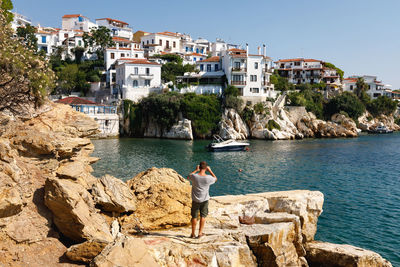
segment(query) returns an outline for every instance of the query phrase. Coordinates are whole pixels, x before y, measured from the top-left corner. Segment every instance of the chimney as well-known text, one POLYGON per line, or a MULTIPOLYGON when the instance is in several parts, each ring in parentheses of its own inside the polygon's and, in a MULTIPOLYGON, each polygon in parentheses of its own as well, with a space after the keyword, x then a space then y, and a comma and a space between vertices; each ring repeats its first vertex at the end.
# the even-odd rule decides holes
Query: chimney
POLYGON ((266 46, 267 45, 263 44, 263 54, 265 58, 266 56, 266 46))
POLYGON ((248 43, 246 43, 246 54, 248 57, 249 52, 248 43))
POLYGON ((261 50, 260 46, 257 47, 258 51, 258 55, 261 55, 261 50))

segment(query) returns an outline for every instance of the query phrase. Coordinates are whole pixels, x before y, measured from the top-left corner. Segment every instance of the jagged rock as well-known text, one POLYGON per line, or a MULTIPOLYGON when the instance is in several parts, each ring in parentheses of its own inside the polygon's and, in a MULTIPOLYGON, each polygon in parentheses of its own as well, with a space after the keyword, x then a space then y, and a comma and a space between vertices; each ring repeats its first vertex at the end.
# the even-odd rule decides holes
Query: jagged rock
POLYGON ((129 266, 146 267, 153 267, 160 266, 155 261, 148 251, 146 244, 141 239, 120 235, 114 242, 107 245, 99 255, 91 262, 90 266, 97 267, 129 266))
POLYGON ((273 224, 246 225, 242 227, 247 239, 248 244, 257 258, 257 262, 259 266, 301 266, 300 257, 304 256, 304 254, 298 254, 295 245, 296 241, 295 226, 293 223, 275 223, 273 224))
POLYGON ((189 182, 175 171, 167 168, 151 168, 146 171, 140 173, 126 183, 135 195, 137 199, 137 208, 134 214, 126 216, 121 220, 122 224, 122 230, 130 232, 138 228, 148 230, 152 229, 167 228, 173 226, 180 226, 190 223, 191 193, 191 187, 189 182))
POLYGON ((390 262, 384 259, 378 254, 374 252, 360 248, 349 245, 336 244, 321 242, 314 241, 306 244, 306 249, 307 253, 306 258, 308 262, 310 267, 316 266, 337 267, 347 267, 351 266, 358 267, 391 267, 392 265, 390 262))
POLYGON ((187 119, 183 118, 180 120, 172 126, 169 130, 165 129, 162 129, 156 122, 151 119, 150 120, 144 129, 143 137, 161 137, 171 139, 176 139, 193 140, 193 136, 191 124, 191 121, 187 119))
POLYGON ((58 229, 66 236, 76 241, 81 242, 85 240, 89 240, 96 239, 111 242, 112 238, 109 227, 105 220, 101 215, 97 213, 94 207, 94 203, 90 195, 82 185, 69 180, 51 178, 46 180, 45 189, 45 204, 52 212, 54 216, 54 222, 58 229))
POLYGON ((120 213, 134 211, 135 209, 135 197, 129 188, 128 185, 119 179, 116 178, 109 175, 105 175, 96 181, 92 189, 92 194, 94 197, 94 201, 100 206, 103 211, 114 212, 120 213))
POLYGON ((226 139, 244 140, 248 138, 250 134, 250 132, 247 125, 243 121, 238 113, 233 109, 225 109, 220 122, 219 123, 218 128, 219 126, 219 134, 223 139, 228 140, 226 139))
POLYGON ((367 110, 363 115, 358 118, 360 130, 366 131, 374 129, 378 126, 382 125, 386 126, 389 130, 398 131, 400 130, 400 126, 395 123, 393 115, 388 116, 384 115, 374 118, 373 117, 367 110))
POLYGON ((83 262, 86 263, 90 263, 96 256, 100 254, 103 249, 108 245, 108 243, 100 240, 91 240, 69 247, 66 253, 67 258, 73 261, 83 262))
POLYGON ((191 121, 187 119, 183 119, 174 124, 169 131, 164 130, 162 137, 170 139, 178 139, 189 140, 193 140, 193 134, 192 132, 191 121))
MULTIPOLYGON (((6 187, 1 187, 0 190, 0 218, 11 216, 19 213, 22 209, 23 201, 20 195, 20 194, 16 188, 6 187)), ((0 185, 2 184, 0 181, 0 185)))

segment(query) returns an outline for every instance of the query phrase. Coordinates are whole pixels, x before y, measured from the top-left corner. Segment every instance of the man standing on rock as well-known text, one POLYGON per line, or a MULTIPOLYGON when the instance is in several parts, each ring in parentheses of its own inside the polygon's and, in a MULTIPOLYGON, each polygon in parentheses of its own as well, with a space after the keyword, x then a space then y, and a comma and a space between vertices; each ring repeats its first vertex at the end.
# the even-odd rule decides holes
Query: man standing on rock
POLYGON ((198 164, 195 170, 186 178, 192 182, 192 194, 191 192, 192 202, 191 214, 192 218, 191 221, 192 229, 191 238, 195 238, 195 232, 197 221, 197 217, 200 210, 200 225, 199 229, 198 238, 204 235, 202 233, 205 223, 206 217, 208 214, 208 201, 210 197, 209 194, 209 187, 217 181, 217 178, 205 161, 201 161, 199 166, 198 164), (210 175, 206 174, 207 171, 210 175))

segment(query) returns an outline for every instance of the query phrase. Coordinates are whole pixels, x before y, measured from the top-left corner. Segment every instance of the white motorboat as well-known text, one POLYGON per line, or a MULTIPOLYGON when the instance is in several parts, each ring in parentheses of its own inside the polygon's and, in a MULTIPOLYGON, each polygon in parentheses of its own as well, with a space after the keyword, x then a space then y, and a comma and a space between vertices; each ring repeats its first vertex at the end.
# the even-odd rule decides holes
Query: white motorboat
POLYGON ((378 126, 374 129, 367 131, 370 133, 380 133, 378 134, 387 133, 392 133, 393 131, 394 130, 390 130, 384 125, 380 125, 378 126))
POLYGON ((207 149, 214 152, 225 151, 242 151, 246 149, 250 144, 246 142, 239 142, 233 139, 225 140, 224 140, 218 135, 213 135, 214 141, 207 146, 207 149))

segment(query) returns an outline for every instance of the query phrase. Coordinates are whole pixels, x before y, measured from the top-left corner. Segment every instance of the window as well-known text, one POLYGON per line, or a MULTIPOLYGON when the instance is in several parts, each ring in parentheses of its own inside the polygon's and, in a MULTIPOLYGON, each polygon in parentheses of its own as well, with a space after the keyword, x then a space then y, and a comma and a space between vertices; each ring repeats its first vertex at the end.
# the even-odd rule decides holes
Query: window
POLYGON ((232 81, 236 82, 241 81, 243 81, 243 76, 241 75, 233 75, 232 77, 232 81))
POLYGON ((134 70, 134 74, 138 74, 138 67, 135 67, 134 70))
POLYGON ((135 54, 135 58, 138 58, 138 54, 135 54))
POLYGON ((114 59, 115 58, 115 54, 113 53, 111 53, 110 57, 111 55, 111 59, 114 59))
POLYGON ((64 33, 64 38, 68 38, 68 33, 64 33))
POLYGON ((169 48, 169 41, 167 39, 166 44, 166 48, 169 48))
POLYGON ((138 80, 133 80, 133 87, 138 87, 138 80))
POLYGON ((196 49, 196 53, 199 53, 199 49, 197 47, 196 49))
POLYGON ((81 22, 83 21, 83 18, 82 17, 78 17, 78 21, 81 22))
POLYGON ((147 40, 147 44, 149 44, 149 40, 147 40))
POLYGON ((193 60, 196 62, 196 58, 195 56, 193 60))
POLYGON ((240 69, 240 62, 234 62, 234 68, 236 69, 240 69))
POLYGON ((350 85, 350 90, 353 90, 353 85, 350 85))
POLYGON ((255 62, 254 67, 256 69, 258 69, 258 62, 255 62))
POLYGON ((211 64, 207 64, 207 72, 211 72, 211 64))
POLYGON ((219 70, 218 65, 219 64, 215 64, 215 71, 218 71, 219 70))
POLYGON ((186 52, 190 51, 189 50, 189 48, 187 47, 185 47, 186 52))
POLYGON ((255 82, 257 81, 257 76, 255 75, 250 75, 250 81, 255 82))
POLYGON ((294 65, 296 66, 300 66, 300 62, 295 62, 294 65))
POLYGON ((78 42, 78 46, 82 46, 82 41, 80 39, 78 42))
POLYGON ((125 56, 125 54, 123 53, 121 53, 121 58, 124 58, 125 56))
POLYGON ((204 48, 202 48, 201 51, 202 55, 204 52, 204 48))
POLYGON ((250 88, 250 92, 255 93, 259 93, 259 88, 250 88))
POLYGON ((150 73, 150 68, 146 68, 146 75, 149 75, 150 73))
POLYGON ((142 43, 144 47, 145 43, 145 42, 143 41, 142 43))
POLYGON ((204 65, 202 63, 200 66, 200 71, 203 71, 204 69, 204 65))
POLYGON ((146 86, 150 86, 150 80, 146 79, 144 82, 145 87, 146 86))
POLYGON ((154 44, 154 39, 152 39, 152 44, 154 44))
POLYGON ((174 49, 176 46, 176 42, 174 40, 173 45, 174 49))
POLYGON ((109 126, 109 120, 105 120, 105 126, 109 126))
POLYGON ((162 39, 159 40, 159 45, 162 46, 162 39))
POLYGON ((42 43, 46 43, 46 36, 42 36, 42 43))

